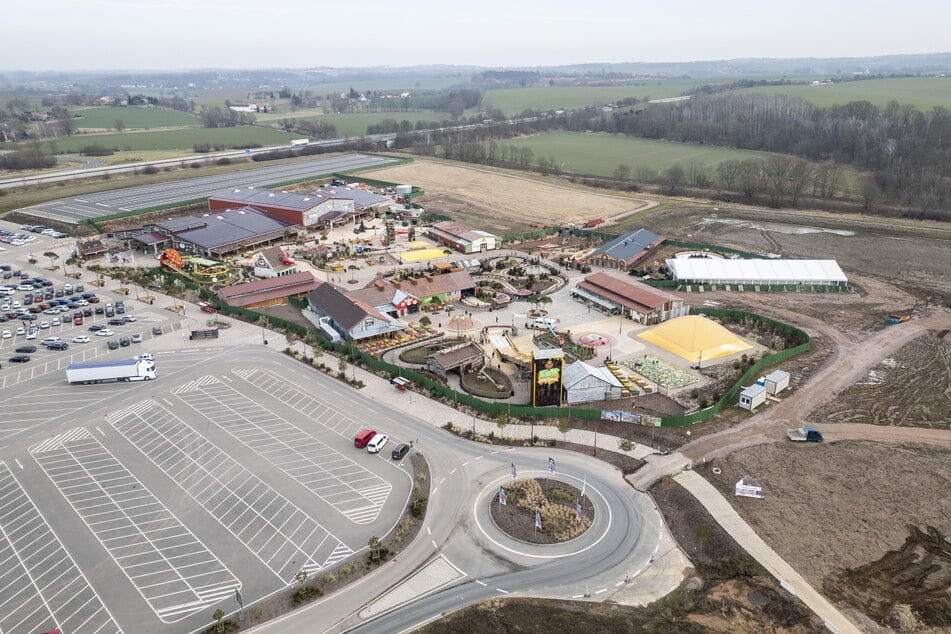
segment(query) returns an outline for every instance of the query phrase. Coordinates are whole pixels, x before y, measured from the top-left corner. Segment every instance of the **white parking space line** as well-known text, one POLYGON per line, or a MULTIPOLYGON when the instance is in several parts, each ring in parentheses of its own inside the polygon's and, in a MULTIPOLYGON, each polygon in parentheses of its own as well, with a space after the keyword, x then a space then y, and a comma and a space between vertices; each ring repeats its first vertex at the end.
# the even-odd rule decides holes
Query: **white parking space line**
POLYGON ((375 521, 392 489, 391 484, 323 443, 298 427, 212 376, 206 376, 173 390, 173 394, 249 448, 307 488, 355 524, 367 524, 375 521))
POLYGON ((9 468, 0 461, 0 632, 39 632, 57 628, 62 631, 79 634, 92 633, 114 634, 120 631, 112 616, 9 468))
POLYGON ((233 595, 234 589, 240 586, 239 581, 207 547, 96 439, 84 429, 70 431, 46 441, 30 451, 33 457, 161 620, 166 623, 176 622, 233 595), (126 556, 139 554, 138 567, 128 569, 126 556))
POLYGON ((303 569, 310 575, 351 555, 353 551, 309 516, 155 401, 146 401, 107 417, 107 421, 247 547, 285 583, 293 582, 297 573, 303 569))

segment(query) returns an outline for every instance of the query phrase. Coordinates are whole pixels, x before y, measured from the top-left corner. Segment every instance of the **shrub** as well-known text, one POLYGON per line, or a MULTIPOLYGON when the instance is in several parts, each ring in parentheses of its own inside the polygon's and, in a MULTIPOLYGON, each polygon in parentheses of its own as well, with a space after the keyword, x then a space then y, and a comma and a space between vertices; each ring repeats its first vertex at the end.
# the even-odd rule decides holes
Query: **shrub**
POLYGON ((148 165, 143 168, 143 174, 150 175, 156 174, 159 173, 159 169, 156 166, 152 165, 148 165))
POLYGON ((80 153, 86 156, 108 156, 114 154, 115 150, 111 148, 107 148, 101 145, 94 144, 83 147, 80 153))

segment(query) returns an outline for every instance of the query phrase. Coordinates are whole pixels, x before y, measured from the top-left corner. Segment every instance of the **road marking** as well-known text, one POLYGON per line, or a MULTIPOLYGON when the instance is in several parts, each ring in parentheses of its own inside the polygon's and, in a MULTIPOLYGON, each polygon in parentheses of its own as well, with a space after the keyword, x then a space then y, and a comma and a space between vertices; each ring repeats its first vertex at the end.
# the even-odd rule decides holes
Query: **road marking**
POLYGON ((624 580, 615 584, 615 587, 619 587, 625 584, 624 580))
POLYGON ((19 459, 15 459, 15 461, 18 467, 22 470, 23 468, 23 466, 19 459))
POLYGON ((102 435, 104 436, 106 434, 97 426, 95 426, 96 431, 97 431, 102 435))
POLYGON ((468 465, 469 463, 469 461, 467 461, 463 463, 462 464, 463 467, 468 465))
POLYGON ((603 588, 596 591, 595 594, 600 594, 606 592, 607 592, 607 588, 603 588))
POLYGON ((434 549, 438 549, 438 547, 435 541, 433 540, 431 540, 432 546, 433 544, 434 549))
POLYGON ((573 594, 572 599, 577 599, 584 598, 585 595, 584 594, 580 594, 578 595, 574 595, 573 594))
POLYGON ((496 588, 496 591, 503 594, 507 594, 510 592, 499 588, 496 588))
POLYGON ((490 456, 491 455, 495 455, 499 453, 501 453, 498 450, 491 452, 490 456))
POLYGON ((438 487, 437 487, 432 491, 431 496, 436 494, 437 490, 438 492, 438 487))
POLYGON ((485 455, 480 455, 473 460, 479 460, 483 458, 484 456, 485 455))
POLYGON ((449 475, 454 475, 452 474, 456 473, 457 469, 453 469, 450 473, 449 475))
POLYGON ((477 581, 475 582, 484 587, 488 586, 487 585, 486 583, 480 580, 475 580, 477 581))
POLYGON ((447 478, 449 476, 445 476, 447 477, 443 477, 440 481, 440 484, 444 483, 444 482, 447 478))
POLYGON ((428 525, 427 528, 427 534, 431 536, 431 529, 428 525))

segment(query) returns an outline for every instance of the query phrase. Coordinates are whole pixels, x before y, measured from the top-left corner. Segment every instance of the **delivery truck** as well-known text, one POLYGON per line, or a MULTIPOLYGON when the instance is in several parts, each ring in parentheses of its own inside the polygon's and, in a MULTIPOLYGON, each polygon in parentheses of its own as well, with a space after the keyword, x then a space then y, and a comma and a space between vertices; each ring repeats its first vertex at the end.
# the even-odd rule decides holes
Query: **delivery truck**
POLYGON ((126 360, 93 362, 70 364, 66 370, 67 381, 71 384, 76 383, 99 383, 115 381, 132 381, 151 380, 156 378, 155 364, 153 360, 139 359, 128 359, 126 360))

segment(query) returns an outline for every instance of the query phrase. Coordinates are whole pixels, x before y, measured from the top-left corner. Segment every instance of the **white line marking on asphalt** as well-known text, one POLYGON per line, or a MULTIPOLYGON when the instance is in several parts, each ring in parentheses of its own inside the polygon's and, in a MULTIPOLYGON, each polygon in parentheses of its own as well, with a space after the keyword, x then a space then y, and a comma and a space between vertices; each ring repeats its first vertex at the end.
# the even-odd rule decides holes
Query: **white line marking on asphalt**
POLYGON ((480 580, 475 580, 477 581, 475 582, 484 587, 488 586, 487 585, 486 583, 480 580))
POLYGON ((624 585, 624 581, 622 581, 615 584, 615 587, 619 587, 623 585, 624 585))
POLYGON ((490 456, 491 455, 495 455, 499 453, 499 451, 498 450, 491 452, 490 456))
POLYGON ((509 592, 505 590, 498 588, 496 588, 496 591, 503 594, 508 594, 509 592))
POLYGON ((428 535, 432 536, 431 535, 431 529, 428 525, 427 527, 427 531, 428 535))
POLYGON ((23 468, 23 466, 19 459, 15 459, 15 461, 18 467, 22 470, 23 468))
POLYGON ((97 426, 95 426, 96 431, 98 431, 101 435, 105 435, 105 433, 97 426))
POLYGON ((601 589, 596 591, 595 594, 598 594, 603 593, 607 591, 607 588, 603 588, 601 589))
POLYGON ((479 460, 483 458, 484 456, 485 455, 480 455, 473 460, 479 460))
POLYGON ((455 473, 456 473, 457 469, 453 469, 450 473, 449 475, 451 475, 455 473))
POLYGON ((437 487, 432 491, 431 496, 435 495, 438 490, 438 487, 437 487))
POLYGON ((448 476, 445 476, 447 477, 443 477, 440 481, 440 485, 441 484, 445 481, 448 476))
POLYGON ((222 375, 222 378, 230 382, 234 382, 232 378, 226 375, 222 375))
POLYGON ((581 595, 574 595, 573 594, 572 599, 579 599, 584 597, 584 594, 579 594, 581 595))
POLYGON ((438 549, 438 546, 437 546, 435 541, 433 540, 431 540, 432 546, 433 544, 434 549, 438 549))

